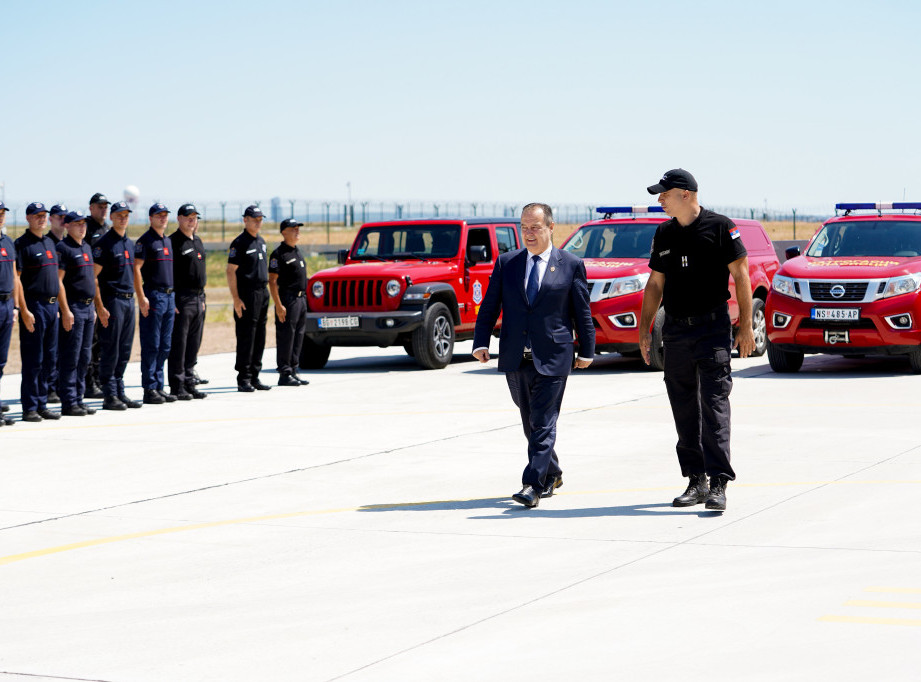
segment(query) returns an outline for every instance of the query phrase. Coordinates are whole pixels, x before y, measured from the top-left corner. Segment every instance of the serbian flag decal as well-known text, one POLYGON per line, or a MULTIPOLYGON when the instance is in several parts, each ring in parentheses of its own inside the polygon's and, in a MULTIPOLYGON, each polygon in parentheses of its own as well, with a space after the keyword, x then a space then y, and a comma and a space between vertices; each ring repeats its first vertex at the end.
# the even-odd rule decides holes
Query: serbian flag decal
POLYGON ((732 239, 736 239, 740 238, 740 234, 739 230, 737 226, 733 225, 729 230, 729 233, 732 239))

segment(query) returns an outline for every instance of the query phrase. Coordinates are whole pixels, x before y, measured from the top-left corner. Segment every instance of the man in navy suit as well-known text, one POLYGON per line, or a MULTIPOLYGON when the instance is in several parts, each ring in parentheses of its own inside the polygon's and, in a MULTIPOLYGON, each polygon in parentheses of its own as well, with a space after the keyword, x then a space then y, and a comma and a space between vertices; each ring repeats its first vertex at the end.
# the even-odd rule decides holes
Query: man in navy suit
POLYGON ((562 483, 562 472, 555 449, 556 425, 568 376, 572 367, 587 368, 593 360, 595 335, 591 316, 586 271, 580 258, 552 246, 553 219, 551 207, 533 202, 522 209, 521 230, 526 248, 502 254, 498 259, 476 321, 473 354, 482 364, 489 360, 489 337, 502 313, 498 370, 505 373, 512 398, 520 410, 524 431, 528 441, 528 463, 522 475, 522 490, 512 496, 514 500, 528 507, 537 507, 540 497, 549 497, 562 483), (574 363, 573 330, 578 333, 580 348, 574 363))

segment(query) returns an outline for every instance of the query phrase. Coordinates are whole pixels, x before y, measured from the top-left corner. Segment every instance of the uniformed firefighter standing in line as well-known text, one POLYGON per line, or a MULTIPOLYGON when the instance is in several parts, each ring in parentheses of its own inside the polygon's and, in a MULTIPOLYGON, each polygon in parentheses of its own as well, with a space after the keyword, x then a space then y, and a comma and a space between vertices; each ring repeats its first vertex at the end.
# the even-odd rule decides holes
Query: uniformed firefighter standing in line
POLYGON ((261 370, 265 340, 269 294, 267 290, 268 274, 265 242, 259 234, 264 217, 263 212, 255 205, 249 205, 243 213, 244 230, 233 240, 228 251, 227 280, 233 302, 236 339, 236 364, 238 392, 271 389, 257 378, 261 370))
POLYGON ((168 366, 168 379, 171 393, 180 400, 203 399, 207 394, 197 390, 192 372, 195 365, 202 335, 201 327, 204 321, 206 274, 206 253, 201 239, 194 233, 200 215, 194 204, 182 204, 177 213, 178 229, 168 236, 172 245, 176 316, 174 324, 168 366))
POLYGON ((104 396, 103 409, 117 411, 140 408, 142 403, 131 399, 125 394, 124 375, 130 356, 135 330, 134 279, 134 261, 135 245, 126 233, 131 211, 126 202, 121 201, 112 205, 111 215, 112 227, 93 244, 94 270, 97 282, 95 306, 99 322, 99 342, 100 354, 99 377, 104 396))
POLYGON ((139 335, 141 351, 141 378, 144 391, 143 402, 147 404, 160 404, 177 401, 177 397, 165 392, 164 365, 169 356, 175 315, 172 244, 165 233, 169 216, 169 209, 161 203, 155 203, 149 209, 150 228, 135 243, 135 291, 138 299, 139 319, 139 335))
POLYGON ((65 215, 66 237, 56 245, 62 291, 58 301, 60 310, 59 349, 59 378, 58 391, 61 401, 61 414, 65 416, 84 416, 94 414, 95 410, 83 404, 86 372, 91 356, 93 333, 95 321, 94 302, 96 295, 96 283, 91 246, 85 241, 86 221, 83 212, 73 211, 65 215))
POLYGON ((65 223, 65 219, 69 211, 63 204, 55 204, 50 209, 48 218, 49 226, 49 231, 46 235, 54 241, 55 245, 65 238, 67 233, 65 223))
POLYGON ((307 276, 306 263, 298 247, 299 229, 304 224, 293 219, 284 219, 279 226, 284 241, 271 253, 269 261, 269 287, 275 306, 276 346, 278 386, 295 386, 305 385, 310 382, 300 378, 297 373, 300 353, 306 327, 306 294, 307 276))
MULTIPOLYGON (((16 268, 15 248, 12 240, 2 231, 8 209, 3 202, 0 202, 0 379, 2 379, 4 369, 7 362, 10 342, 15 317, 16 307, 22 305, 21 298, 21 288, 16 268)), ((0 400, 0 426, 12 426, 15 422, 1 414, 9 411, 9 407, 0 400)))
MULTIPOLYGON (((197 371, 197 367, 198 353, 201 347, 203 338, 203 333, 207 309, 207 294, 203 292, 201 296, 202 305, 196 325, 198 330, 198 334, 194 342, 196 353, 195 357, 191 359, 191 364, 186 365, 186 373, 194 386, 209 384, 209 380, 200 377, 197 371)), ((193 226, 193 234, 198 243, 202 243, 197 233, 201 224, 197 219, 193 226)), ((206 253, 201 260, 206 261, 206 253)))
POLYGON ((44 232, 48 214, 43 202, 32 202, 26 208, 28 230, 14 242, 16 253, 16 260, 23 290, 23 297, 20 320, 20 351, 22 363, 21 400, 23 412, 22 421, 40 422, 44 419, 58 420, 61 416, 47 408, 47 396, 48 388, 43 370, 45 355, 56 348, 58 329, 58 311, 57 300, 63 288, 58 277, 58 261, 54 243, 44 232))
MULTIPOLYGON (((60 357, 59 348, 55 347, 50 352, 45 354, 43 371, 48 390, 47 400, 48 404, 60 403, 61 401, 57 392, 59 381, 60 357)), ((48 214, 49 230, 46 236, 52 240, 56 247, 67 235, 67 230, 65 224, 65 219, 68 214, 68 208, 62 204, 54 204, 48 214)), ((58 332, 60 342, 60 326, 58 332)))
MULTIPOLYGON (((106 196, 97 192, 91 198, 89 202, 89 216, 87 216, 87 231, 85 240, 93 250, 97 242, 107 231, 106 216, 110 204, 106 196)), ((85 398, 104 398, 104 393, 100 385, 99 373, 100 355, 99 337, 101 325, 98 315, 94 330, 91 359, 87 369, 85 394, 85 398)), ((119 202, 120 205, 126 202, 119 202)))
POLYGON ((697 198, 698 184, 690 173, 680 168, 667 171, 658 183, 647 188, 649 194, 659 194, 658 201, 671 219, 660 224, 654 235, 650 260, 651 273, 645 289, 640 324, 640 347, 644 362, 649 363, 651 325, 660 305, 664 301, 664 378, 678 435, 677 452, 682 474, 690 479, 686 491, 672 502, 680 508, 704 502, 707 509, 721 511, 726 509, 726 484, 736 477, 730 462, 730 394, 732 383, 730 368, 731 324, 728 309, 728 274, 734 278, 740 312, 739 330, 735 343, 744 359, 753 351, 752 300, 747 254, 737 227, 726 217, 700 207, 697 198))

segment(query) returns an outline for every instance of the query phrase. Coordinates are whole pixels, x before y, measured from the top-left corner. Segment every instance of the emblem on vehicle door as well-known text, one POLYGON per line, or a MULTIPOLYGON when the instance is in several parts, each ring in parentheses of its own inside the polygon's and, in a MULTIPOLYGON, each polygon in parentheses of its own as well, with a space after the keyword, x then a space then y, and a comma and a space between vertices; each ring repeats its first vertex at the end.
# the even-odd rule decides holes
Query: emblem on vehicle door
POLYGON ((830 288, 829 292, 832 297, 838 299, 842 298, 845 294, 845 286, 838 284, 830 288))
POLYGON ((483 301, 482 285, 479 281, 475 281, 473 285, 473 290, 472 294, 474 303, 479 304, 483 301))

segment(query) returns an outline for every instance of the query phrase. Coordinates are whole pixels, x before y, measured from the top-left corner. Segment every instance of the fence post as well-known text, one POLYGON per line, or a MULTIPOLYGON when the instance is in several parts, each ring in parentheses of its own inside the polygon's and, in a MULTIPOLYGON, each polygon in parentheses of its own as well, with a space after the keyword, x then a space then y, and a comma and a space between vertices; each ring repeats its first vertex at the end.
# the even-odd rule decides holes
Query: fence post
POLYGON ((330 202, 324 202, 323 204, 325 208, 325 216, 327 239, 327 244, 331 243, 330 238, 330 202))
POLYGON ((796 208, 792 209, 793 217, 793 240, 796 240, 796 208))
POLYGON ((226 201, 220 202, 221 208, 221 238, 222 242, 225 241, 225 235, 226 217, 225 215, 226 201))

